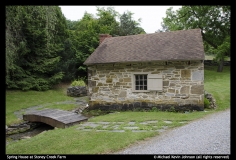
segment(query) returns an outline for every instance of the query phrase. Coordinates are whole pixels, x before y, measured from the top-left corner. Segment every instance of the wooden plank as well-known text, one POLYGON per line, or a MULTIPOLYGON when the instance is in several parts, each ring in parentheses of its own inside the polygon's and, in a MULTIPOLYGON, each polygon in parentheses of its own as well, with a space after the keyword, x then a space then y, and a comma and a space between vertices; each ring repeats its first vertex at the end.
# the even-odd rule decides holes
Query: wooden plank
POLYGON ((84 116, 75 115, 68 117, 61 117, 58 119, 56 119, 64 123, 69 123, 79 121, 84 119, 88 119, 88 118, 84 116))
POLYGON ((29 113, 23 115, 23 120, 34 122, 40 122, 45 123, 54 127, 61 128, 65 128, 72 125, 80 123, 83 121, 85 121, 89 118, 88 117, 72 112, 55 109, 46 109, 42 110, 36 111, 29 113))

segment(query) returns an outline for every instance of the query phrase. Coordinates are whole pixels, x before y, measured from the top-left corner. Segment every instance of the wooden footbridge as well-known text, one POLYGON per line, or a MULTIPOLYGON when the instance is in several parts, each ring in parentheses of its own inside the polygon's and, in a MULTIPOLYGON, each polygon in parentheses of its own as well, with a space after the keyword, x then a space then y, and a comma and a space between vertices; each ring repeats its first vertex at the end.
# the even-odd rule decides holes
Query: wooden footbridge
POLYGON ((83 121, 87 121, 88 117, 83 116, 83 115, 72 112, 55 109, 43 109, 45 110, 41 110, 28 113, 23 115, 23 120, 33 122, 41 122, 49 125, 53 127, 62 128, 66 128, 75 124, 81 123, 83 121))

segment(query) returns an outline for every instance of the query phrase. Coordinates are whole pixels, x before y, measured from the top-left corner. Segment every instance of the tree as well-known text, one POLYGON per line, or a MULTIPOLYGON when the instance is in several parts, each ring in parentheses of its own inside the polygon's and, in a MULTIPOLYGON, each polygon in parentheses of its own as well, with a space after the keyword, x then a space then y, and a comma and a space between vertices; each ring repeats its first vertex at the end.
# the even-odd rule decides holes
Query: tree
POLYGON ((60 61, 57 65, 55 72, 62 72, 63 74, 62 82, 69 82, 75 79, 78 69, 78 65, 76 57, 76 51, 77 51, 74 45, 76 43, 74 39, 74 31, 72 30, 67 30, 68 34, 69 34, 68 38, 65 39, 63 48, 64 48, 62 52, 60 52, 60 61))
POLYGON ((76 28, 75 27, 78 22, 79 21, 73 21, 66 19, 66 23, 67 23, 68 30, 76 30, 76 28))
POLYGON ((123 36, 132 35, 141 34, 145 33, 144 29, 140 27, 139 27, 141 20, 140 18, 138 21, 133 20, 133 19, 132 15, 134 14, 129 11, 125 12, 120 16, 119 36, 123 36))
POLYGON ((23 8, 22 6, 6 6, 6 26, 5 30, 6 34, 6 57, 6 75, 9 74, 9 70, 13 69, 14 67, 15 60, 16 60, 18 56, 17 51, 19 49, 20 45, 24 45, 22 43, 25 41, 23 36, 21 35, 23 34, 21 31, 22 23, 22 19, 21 21, 23 8))
POLYGON ((85 76, 86 74, 86 66, 84 65, 83 64, 85 60, 89 57, 97 47, 99 44, 99 39, 100 27, 98 23, 98 21, 93 15, 86 12, 85 13, 83 17, 76 25, 76 30, 74 33, 72 41, 76 51, 76 55, 78 67, 78 72, 81 76, 85 76))
MULTIPOLYGON (((10 68, 6 78, 6 84, 8 88, 27 90, 31 89, 38 90, 46 90, 50 89, 53 85, 58 83, 62 79, 63 75, 61 72, 55 72, 57 64, 60 60, 59 54, 63 49, 63 45, 66 34, 65 30, 66 28, 66 23, 65 18, 62 14, 60 8, 57 6, 21 6, 20 9, 19 19, 20 25, 15 25, 11 26, 13 31, 14 30, 18 29, 19 37, 16 42, 17 46, 17 50, 14 51, 17 57, 14 63, 14 67, 10 68)), ((9 41, 6 41, 7 45, 9 45, 9 41)), ((12 5, 8 7, 11 9, 12 5)), ((7 23, 7 29, 9 26, 7 23)))
POLYGON ((216 54, 217 59, 219 63, 217 71, 222 73, 223 69, 224 57, 230 54, 230 48, 229 50, 230 44, 229 40, 230 38, 230 23, 231 11, 230 6, 222 6, 216 5, 218 6, 184 6, 176 11, 172 11, 172 8, 167 9, 166 16, 163 20, 164 25, 167 26, 170 31, 179 30, 189 29, 200 28, 204 42, 204 46, 207 53, 210 48, 212 52, 216 54))
MULTIPOLYGON (((70 80, 74 79, 78 77, 82 77, 87 76, 86 66, 82 64, 88 58, 99 45, 99 34, 109 34, 113 36, 120 36, 120 23, 116 20, 119 15, 112 7, 105 8, 101 8, 97 7, 97 18, 92 14, 85 12, 83 18, 75 22, 67 20, 67 22, 69 33, 69 38, 65 42, 65 46, 64 44, 65 49, 61 56, 62 60, 58 66, 61 66, 61 71, 63 71, 65 75, 64 80, 70 80)), ((129 34, 136 34, 145 33, 143 29, 139 27, 139 23, 133 20, 131 14, 129 21, 132 21, 134 25, 132 29, 129 34)), ((126 25, 129 25, 127 20, 126 25)))
POLYGON ((98 11, 97 16, 100 17, 96 20, 98 20, 98 24, 100 29, 99 33, 108 34, 112 35, 113 36, 117 36, 118 34, 119 22, 116 21, 116 19, 119 14, 118 12, 113 9, 115 8, 109 7, 106 9, 105 10, 103 6, 102 8, 97 7, 97 13, 98 11))
POLYGON ((87 12, 85 12, 83 17, 80 20, 72 22, 68 20, 67 21, 69 33, 69 38, 66 40, 64 53, 62 55, 62 60, 59 65, 65 74, 63 80, 67 81, 75 79, 79 77, 83 77, 87 75, 86 68, 83 64, 85 60, 89 57, 99 44, 99 34, 104 33, 110 34, 114 36, 116 35, 118 23, 115 18, 117 13, 113 8, 109 7, 106 9, 97 7, 97 14, 98 18, 95 18, 94 15, 87 12))

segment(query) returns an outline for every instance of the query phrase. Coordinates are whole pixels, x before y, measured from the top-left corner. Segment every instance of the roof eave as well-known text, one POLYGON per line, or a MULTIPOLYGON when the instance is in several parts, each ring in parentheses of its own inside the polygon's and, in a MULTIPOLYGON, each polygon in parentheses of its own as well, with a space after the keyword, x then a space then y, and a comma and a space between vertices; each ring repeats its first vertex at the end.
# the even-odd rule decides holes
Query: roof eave
POLYGON ((196 58, 194 59, 174 59, 160 60, 145 61, 126 61, 114 62, 110 62, 96 63, 83 63, 83 64, 88 66, 91 65, 105 64, 109 64, 122 63, 137 63, 150 62, 154 62, 169 61, 192 61, 199 60, 203 60, 206 58, 201 59, 203 58, 196 58))

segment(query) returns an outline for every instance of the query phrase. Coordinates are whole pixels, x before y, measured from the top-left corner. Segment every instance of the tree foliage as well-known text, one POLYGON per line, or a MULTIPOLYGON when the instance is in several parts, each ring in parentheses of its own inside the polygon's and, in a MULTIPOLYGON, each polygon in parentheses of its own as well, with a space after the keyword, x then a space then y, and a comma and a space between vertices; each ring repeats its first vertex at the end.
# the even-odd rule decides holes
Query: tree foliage
POLYGON ((109 34, 113 36, 117 36, 118 34, 119 22, 116 21, 116 17, 117 18, 119 14, 118 12, 113 9, 115 8, 109 7, 106 8, 108 9, 104 9, 104 7, 101 8, 97 7, 97 13, 98 11, 97 16, 100 17, 96 20, 98 20, 98 24, 100 29, 99 28, 100 32, 99 30, 100 33, 109 34))
POLYGON ((69 30, 68 33, 69 33, 69 37, 66 39, 65 40, 64 45, 64 49, 60 54, 61 58, 59 64, 58 62, 57 69, 55 69, 59 72, 63 72, 64 75, 62 79, 63 82, 69 82, 74 79, 75 79, 76 76, 78 71, 78 65, 76 57, 76 53, 77 51, 75 47, 75 45, 76 41, 74 41, 73 36, 74 35, 72 30, 69 30))
POLYGON ((140 18, 138 21, 133 20, 133 16, 132 18, 133 13, 129 11, 125 12, 120 16, 119 36, 123 36, 139 34, 144 34, 145 32, 143 28, 139 27, 141 20, 140 18))
MULTIPOLYGON (((63 47, 64 39, 66 35, 65 28, 66 30, 65 16, 64 18, 59 7, 55 6, 19 6, 20 14, 17 14, 19 17, 20 24, 11 26, 13 30, 16 30, 15 26, 19 26, 18 31, 19 29, 19 37, 17 41, 17 49, 13 52, 17 56, 15 60, 14 67, 10 68, 7 74, 6 81, 7 88, 27 90, 31 89, 38 90, 46 90, 50 89, 53 85, 57 83, 62 79, 63 75, 61 72, 55 72, 55 68, 60 59, 59 53, 64 49, 63 47)), ((8 10, 7 11, 11 10, 13 6, 7 6, 8 10)), ((14 17, 8 17, 8 13, 6 13, 9 21, 14 17)), ((9 45, 10 40, 6 40, 7 45, 9 45)))
POLYGON ((22 23, 21 19, 22 15, 22 6, 6 6, 6 24, 5 28, 6 38, 6 50, 5 48, 6 56, 6 74, 8 74, 10 69, 12 69, 14 68, 14 64, 17 57, 18 56, 17 53, 18 48, 23 47, 24 45, 24 38, 22 35, 21 29, 22 23))
POLYGON ((78 66, 78 71, 83 75, 85 75, 86 71, 86 66, 83 65, 84 62, 88 57, 96 48, 98 46, 100 29, 98 23, 97 19, 95 19, 93 15, 86 12, 83 17, 77 24, 77 29, 74 33, 74 41, 77 43, 74 43, 75 47, 77 51, 75 57, 76 55, 78 66))
POLYGON ((223 65, 224 57, 230 54, 229 50, 230 44, 229 40, 230 38, 230 23, 231 11, 230 6, 219 6, 221 5, 213 6, 203 6, 184 6, 177 11, 173 11, 172 8, 167 9, 165 18, 163 18, 163 25, 166 29, 171 31, 178 30, 190 29, 199 28, 201 29, 202 35, 204 41, 204 45, 206 52, 210 52, 215 53, 218 60, 219 64, 217 71, 221 72, 223 69, 223 65))
POLYGON ((73 21, 66 19, 67 27, 68 30, 76 30, 76 27, 75 27, 78 21, 73 21))
POLYGON ((113 36, 133 35, 136 34, 145 33, 143 29, 139 27, 139 23, 132 19, 132 13, 130 12, 127 13, 128 17, 126 18, 120 19, 121 21, 120 22, 116 20, 120 16, 118 12, 115 11, 113 7, 101 8, 97 7, 97 18, 93 15, 86 12, 85 11, 84 15, 81 20, 78 21, 75 25, 75 30, 73 33, 73 39, 71 39, 73 42, 76 52, 75 52, 77 60, 78 70, 75 78, 80 75, 85 76, 87 72, 86 71, 86 66, 84 65, 83 64, 85 60, 89 57, 98 46, 99 44, 99 34, 109 34, 113 36), (127 31, 126 28, 130 28, 127 31))
POLYGON ((99 46, 99 34, 109 34, 113 36, 131 35, 145 33, 143 29, 139 25, 140 21, 136 22, 133 18, 131 12, 124 13, 119 20, 119 13, 115 11, 113 7, 101 8, 97 7, 97 12, 96 17, 92 14, 85 12, 83 18, 77 21, 72 21, 65 18, 58 6, 6 6, 6 80, 6 86, 8 89, 35 90, 49 90, 53 85, 63 81, 71 81, 87 75, 86 66, 82 64, 93 52, 99 46))

